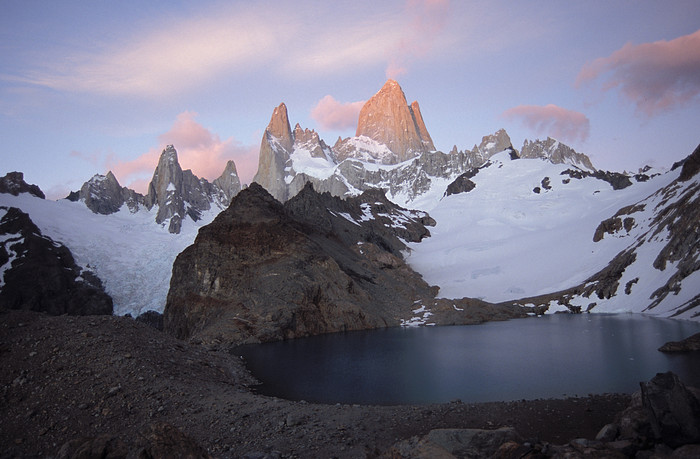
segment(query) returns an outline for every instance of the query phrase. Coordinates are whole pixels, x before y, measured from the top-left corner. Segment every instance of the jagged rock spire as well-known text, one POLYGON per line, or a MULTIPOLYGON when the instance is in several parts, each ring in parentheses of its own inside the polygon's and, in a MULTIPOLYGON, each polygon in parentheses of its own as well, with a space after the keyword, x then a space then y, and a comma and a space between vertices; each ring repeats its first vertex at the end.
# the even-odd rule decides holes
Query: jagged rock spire
POLYGON ((234 160, 229 160, 226 164, 225 169, 219 177, 213 181, 213 185, 218 189, 219 194, 219 198, 223 206, 227 207, 230 203, 233 197, 239 193, 241 189, 241 185, 234 160))
POLYGON ((182 198, 183 172, 179 164, 176 150, 173 145, 168 145, 162 152, 151 182, 148 188, 148 193, 146 197, 146 204, 149 209, 158 204, 158 212, 156 218, 156 222, 160 224, 169 219, 170 219, 170 232, 179 233, 181 223, 181 219, 184 214, 184 203, 182 198))
POLYGON ((282 201, 287 200, 287 192, 284 177, 286 164, 293 149, 294 140, 288 117, 286 105, 282 102, 273 112, 271 119, 263 135, 260 149, 258 170, 253 180, 262 186, 276 198, 282 201))
POLYGON ((402 89, 395 80, 389 79, 377 93, 365 103, 360 112, 357 129, 356 136, 365 136, 387 146, 397 157, 399 162, 414 157, 421 153, 436 150, 425 126, 419 106, 415 100, 409 107, 402 89))

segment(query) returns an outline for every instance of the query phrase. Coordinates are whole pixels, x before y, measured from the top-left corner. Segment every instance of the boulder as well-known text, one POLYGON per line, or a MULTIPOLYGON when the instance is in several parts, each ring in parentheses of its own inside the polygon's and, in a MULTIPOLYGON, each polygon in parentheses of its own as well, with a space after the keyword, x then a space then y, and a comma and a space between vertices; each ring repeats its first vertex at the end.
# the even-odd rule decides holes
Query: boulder
POLYGON ((643 405, 649 417, 653 433, 656 439, 674 448, 685 444, 700 443, 700 402, 690 390, 679 380, 678 376, 671 372, 658 374, 648 382, 640 383, 643 405))

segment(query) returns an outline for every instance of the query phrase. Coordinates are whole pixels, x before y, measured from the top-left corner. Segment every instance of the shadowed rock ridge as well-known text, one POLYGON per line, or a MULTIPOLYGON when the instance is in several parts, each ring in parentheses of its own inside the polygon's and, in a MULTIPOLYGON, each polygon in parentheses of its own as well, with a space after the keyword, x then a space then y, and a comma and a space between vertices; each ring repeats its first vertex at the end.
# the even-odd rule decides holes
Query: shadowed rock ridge
POLYGON ((174 263, 172 280, 164 315, 165 330, 181 338, 192 338, 210 342, 245 342, 268 341, 336 331, 363 329, 399 325, 401 316, 413 305, 416 298, 435 296, 435 291, 404 263, 399 252, 406 247, 398 237, 416 241, 429 233, 421 221, 431 223, 427 214, 413 214, 390 203, 379 191, 347 201, 314 192, 310 185, 284 206, 259 185, 254 183, 233 200, 232 204, 210 224, 201 229, 195 243, 180 254, 174 263), (407 223, 391 231, 375 217, 380 218, 403 218, 407 223))
POLYGON ((87 207, 95 213, 106 215, 118 212, 125 203, 130 212, 137 212, 141 206, 151 209, 157 205, 156 224, 167 224, 170 233, 179 233, 184 219, 189 218, 194 221, 199 221, 203 212, 209 210, 213 205, 223 209, 242 188, 233 160, 228 161, 222 174, 211 183, 194 175, 190 169, 182 170, 178 160, 177 152, 173 145, 168 145, 162 152, 145 196, 119 184, 111 170, 105 175, 97 174, 84 184, 79 191, 70 193, 67 199, 73 201, 83 201, 87 207))

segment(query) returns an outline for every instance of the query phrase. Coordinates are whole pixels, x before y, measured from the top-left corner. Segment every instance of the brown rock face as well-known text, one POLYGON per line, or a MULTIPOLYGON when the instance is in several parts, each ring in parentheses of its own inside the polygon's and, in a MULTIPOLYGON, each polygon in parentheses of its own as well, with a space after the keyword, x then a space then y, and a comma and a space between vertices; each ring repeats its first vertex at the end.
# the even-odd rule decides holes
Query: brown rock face
POLYGON ((375 190, 362 199, 344 201, 326 194, 318 194, 309 186, 284 206, 258 185, 254 183, 232 200, 231 206, 200 231, 194 244, 181 253, 174 264, 170 290, 164 313, 164 330, 178 337, 213 343, 232 343, 270 341, 338 331, 374 328, 399 325, 401 318, 411 315, 416 299, 434 296, 436 292, 405 264, 400 253, 405 247, 397 235, 406 240, 418 240, 429 233, 420 221, 431 222, 426 214, 410 215, 409 211, 395 207, 375 190), (409 223, 397 230, 381 220, 398 210, 409 223))
POLYGON ((356 136, 365 136, 385 145, 398 157, 398 161, 403 161, 415 157, 421 153, 436 150, 425 126, 418 103, 414 101, 409 107, 404 94, 397 81, 389 79, 384 85, 361 109, 357 127, 356 136))

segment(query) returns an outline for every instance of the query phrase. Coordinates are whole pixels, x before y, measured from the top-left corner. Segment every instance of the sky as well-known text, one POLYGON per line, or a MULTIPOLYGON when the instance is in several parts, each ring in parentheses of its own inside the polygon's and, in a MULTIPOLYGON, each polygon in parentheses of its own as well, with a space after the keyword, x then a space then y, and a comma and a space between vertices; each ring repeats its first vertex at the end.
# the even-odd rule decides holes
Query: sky
POLYGON ((334 1, 86 1, 0 0, 0 176, 10 171, 23 171, 27 182, 39 185, 51 200, 65 197, 95 174, 113 171, 120 184, 144 193, 163 147, 174 144, 182 166, 211 181, 222 173, 227 160, 234 159, 243 182, 249 184, 255 174, 262 135, 274 108, 284 101, 292 124, 316 130, 330 146, 340 137, 354 136, 360 107, 390 78, 398 80, 409 102, 416 99, 436 148, 443 151, 471 149, 483 137, 504 127, 518 150, 526 139, 553 137, 588 155, 597 169, 636 171, 642 166, 669 167, 692 152, 700 140, 700 1, 686 1, 450 1, 446 0, 334 1))

